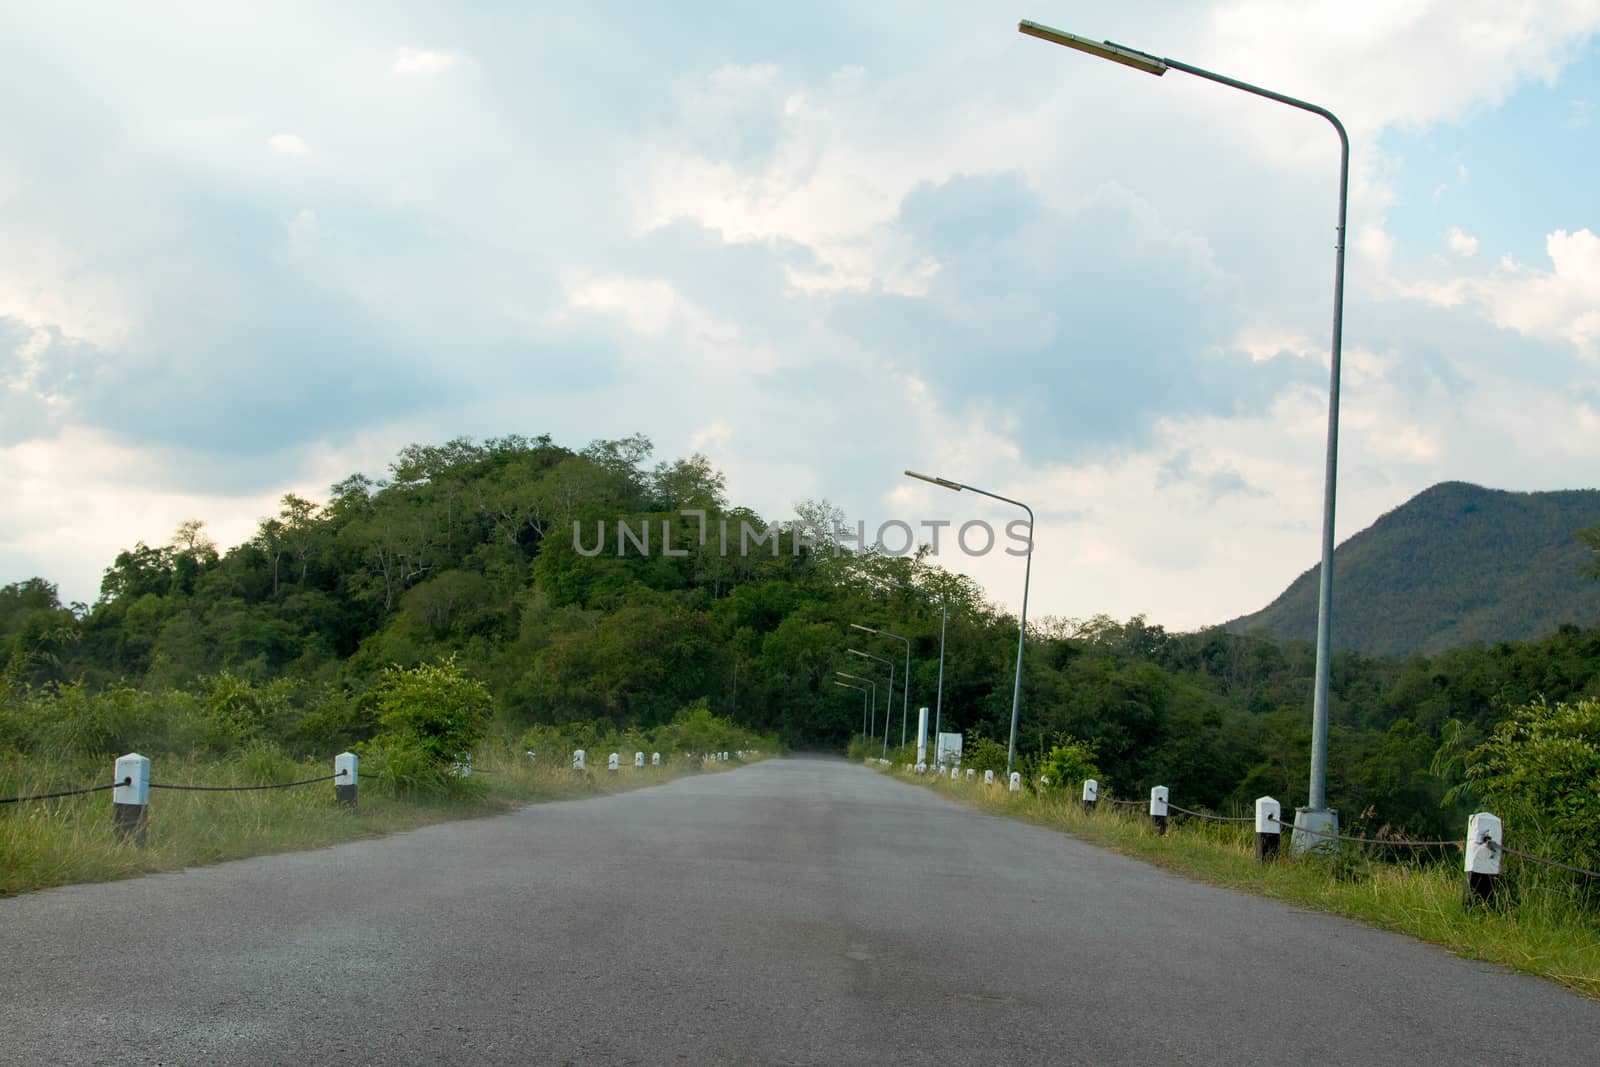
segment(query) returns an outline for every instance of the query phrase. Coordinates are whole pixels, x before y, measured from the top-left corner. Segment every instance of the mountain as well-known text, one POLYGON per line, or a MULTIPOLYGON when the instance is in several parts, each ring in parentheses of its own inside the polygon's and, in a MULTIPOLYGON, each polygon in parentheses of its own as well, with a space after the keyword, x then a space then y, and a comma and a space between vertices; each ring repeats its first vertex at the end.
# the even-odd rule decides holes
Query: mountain
MULTIPOLYGON (((1427 489, 1336 548, 1334 564, 1333 648, 1382 655, 1430 653, 1475 642, 1522 641, 1542 636, 1569 622, 1590 627, 1600 622, 1600 583, 1582 576, 1579 569, 1595 557, 1573 535, 1579 529, 1600 524, 1600 489, 1523 493, 1489 489, 1462 482, 1444 482, 1427 489)), ((1227 628, 1237 632, 1263 628, 1278 638, 1316 639, 1318 568, 1313 565, 1262 611, 1227 622, 1227 628)))

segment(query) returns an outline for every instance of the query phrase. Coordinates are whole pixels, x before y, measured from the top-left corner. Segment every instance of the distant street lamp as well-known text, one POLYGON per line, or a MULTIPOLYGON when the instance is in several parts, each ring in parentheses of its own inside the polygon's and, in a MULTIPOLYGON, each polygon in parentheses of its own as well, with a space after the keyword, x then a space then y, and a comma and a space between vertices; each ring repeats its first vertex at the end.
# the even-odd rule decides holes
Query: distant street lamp
POLYGON ((1014 765, 1020 703, 1020 690, 1026 629, 1026 614, 1029 584, 1031 580, 1031 555, 1033 546, 1034 514, 1029 506, 1019 501, 962 483, 940 477, 924 475, 907 469, 905 475, 956 491, 968 491, 1020 507, 1028 514, 1028 544, 1026 556, 1024 591, 1019 618, 1019 636, 1008 752, 1007 775, 1011 773, 1014 765))
MULTIPOLYGON (((873 712, 871 720, 872 730, 875 731, 876 696, 876 684, 874 680, 840 671, 835 671, 839 676, 867 683, 872 687, 872 705, 873 712)), ((864 732, 864 738, 874 737, 874 732, 864 732)), ((867 726, 864 721, 864 731, 867 726)), ((887 711, 886 713, 886 726, 887 724, 887 711)))
POLYGON ((847 654, 851 654, 864 658, 871 659, 884 664, 889 667, 889 679, 886 703, 886 712, 883 754, 887 756, 888 726, 888 719, 892 706, 893 682, 895 666, 890 660, 860 650, 847 648, 847 654))
POLYGON ((863 737, 866 738, 867 711, 868 689, 862 686, 852 685, 835 680, 833 683, 837 686, 856 690, 862 693, 863 699, 863 737))
POLYGON ((1337 452, 1349 157, 1349 140, 1341 121, 1326 108, 1169 58, 1159 57, 1107 41, 1101 43, 1025 20, 1017 27, 1022 33, 1159 76, 1174 69, 1323 117, 1334 127, 1341 145, 1330 367, 1329 409, 1326 444, 1316 662, 1308 807, 1297 810, 1296 827, 1311 830, 1337 829, 1337 815, 1326 807, 1326 769, 1328 730, 1328 698, 1331 649, 1331 618, 1337 452))
POLYGON ((905 671, 902 684, 902 748, 907 744, 906 734, 910 663, 910 641, 906 637, 886 631, 852 623, 852 628, 877 635, 889 637, 902 642, 905 646, 905 671))
MULTIPOLYGON (((941 601, 941 627, 938 678, 936 694, 936 715, 934 728, 935 764, 939 766, 938 751, 938 741, 942 711, 942 683, 944 668, 946 631, 948 612, 948 596, 942 589, 938 594, 941 601)), ((910 584, 904 583, 886 577, 881 580, 898 588, 931 596, 929 591, 910 584)))

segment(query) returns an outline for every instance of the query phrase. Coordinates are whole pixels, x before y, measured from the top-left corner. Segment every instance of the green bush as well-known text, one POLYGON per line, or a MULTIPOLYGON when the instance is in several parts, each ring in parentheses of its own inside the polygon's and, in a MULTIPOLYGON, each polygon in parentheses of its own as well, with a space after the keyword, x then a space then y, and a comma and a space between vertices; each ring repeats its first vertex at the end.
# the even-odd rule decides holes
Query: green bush
MULTIPOLYGON (((1037 774, 1050 780, 1052 790, 1059 790, 1077 786, 1089 778, 1101 778, 1096 762, 1096 745, 1092 742, 1078 740, 1069 736, 1064 736, 1038 761, 1037 774)), ((1101 782, 1102 787, 1107 787, 1105 782, 1101 782)))
POLYGON ((1466 757, 1466 787, 1505 820, 1508 836, 1525 842, 1541 831, 1557 858, 1591 868, 1600 866, 1600 706, 1598 699, 1580 699, 1567 703, 1548 703, 1542 700, 1510 709, 1509 717, 1496 724, 1488 740, 1466 757))
POLYGON ((484 684, 466 676, 453 658, 410 668, 389 667, 367 696, 380 727, 364 751, 374 761, 376 775, 398 792, 431 792, 449 788, 465 788, 470 784, 454 773, 455 764, 465 761, 483 738, 494 705, 484 684))

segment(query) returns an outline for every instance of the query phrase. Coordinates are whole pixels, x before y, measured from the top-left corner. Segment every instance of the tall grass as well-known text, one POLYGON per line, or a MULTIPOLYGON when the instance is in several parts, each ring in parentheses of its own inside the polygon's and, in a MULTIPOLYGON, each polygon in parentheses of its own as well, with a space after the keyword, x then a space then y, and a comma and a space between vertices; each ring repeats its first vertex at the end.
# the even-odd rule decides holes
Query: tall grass
MULTIPOLYGON (((1173 817, 1164 836, 1154 830, 1144 807, 1114 807, 1103 798, 1092 815, 1067 791, 1037 794, 960 778, 906 775, 896 764, 884 773, 924 785, 978 809, 1047 826, 1204 882, 1334 913, 1434 943, 1466 958, 1505 965, 1558 983, 1600 1000, 1600 888, 1569 874, 1506 857, 1503 900, 1494 907, 1466 904, 1460 851, 1450 850, 1407 860, 1383 854, 1385 850, 1343 843, 1335 856, 1283 856, 1263 865, 1254 858, 1254 825, 1207 822, 1173 817)), ((1537 840, 1519 845, 1524 851, 1540 854, 1537 840)))
MULTIPOLYGON (((151 791, 146 847, 117 843, 111 831, 111 792, 0 806, 0 896, 77 882, 103 881, 263 854, 312 848, 364 837, 374 837, 437 822, 504 812, 528 803, 621 792, 660 783, 690 773, 731 769, 737 762, 696 765, 684 756, 664 757, 663 766, 633 769, 630 757, 614 775, 603 768, 575 773, 564 759, 535 764, 503 744, 485 744, 474 756, 472 776, 435 795, 395 789, 362 764, 358 805, 353 809, 335 804, 333 781, 292 788, 241 792, 151 791)), ((215 785, 254 785, 301 780, 332 773, 332 762, 290 759, 271 745, 256 745, 227 758, 163 756, 152 761, 152 782, 215 785)), ((0 757, 0 796, 29 795, 107 783, 112 779, 112 758, 25 756, 13 753, 0 757)))

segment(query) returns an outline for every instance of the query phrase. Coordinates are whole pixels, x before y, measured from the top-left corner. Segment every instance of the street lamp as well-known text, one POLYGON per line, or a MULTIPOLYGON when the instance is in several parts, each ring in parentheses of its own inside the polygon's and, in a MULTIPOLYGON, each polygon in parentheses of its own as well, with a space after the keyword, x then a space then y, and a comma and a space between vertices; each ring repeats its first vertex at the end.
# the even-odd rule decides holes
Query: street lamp
MULTIPOLYGON (((867 683, 872 687, 872 705, 873 712, 871 721, 873 730, 875 730, 876 697, 875 693, 876 685, 874 680, 840 671, 835 671, 839 676, 867 683)), ((864 719, 864 738, 869 738, 874 735, 866 730, 866 723, 864 719)), ((887 724, 887 712, 886 714, 886 726, 887 724)))
POLYGON ((902 748, 907 744, 906 728, 909 683, 910 657, 910 642, 908 638, 890 632, 852 623, 853 628, 876 635, 886 636, 902 642, 905 646, 905 671, 902 684, 902 748))
POLYGON ((867 717, 867 708, 868 690, 864 687, 849 684, 835 680, 833 683, 837 686, 856 690, 861 692, 863 696, 863 734, 865 739, 866 735, 867 717))
MULTIPOLYGON (((948 596, 942 589, 939 593, 941 601, 941 627, 938 678, 936 693, 936 713, 934 734, 935 754, 935 764, 940 766, 938 742, 942 710, 942 682, 944 667, 946 630, 948 613, 948 596)), ((882 581, 901 589, 931 595, 927 590, 883 576, 882 581)))
POLYGON ((1023 33, 1159 76, 1174 69, 1321 116, 1335 128, 1341 147, 1330 368, 1329 408, 1327 434, 1318 610, 1317 646, 1308 806, 1296 812, 1296 829, 1337 831, 1337 814, 1326 807, 1326 775, 1334 526, 1347 206, 1348 194, 1349 140, 1342 123, 1329 109, 1168 58, 1156 56, 1107 41, 1097 42, 1025 20, 1017 28, 1023 33))
POLYGON ((889 667, 889 676, 888 691, 886 701, 886 715, 883 754, 887 756, 888 727, 889 715, 892 708, 894 665, 890 660, 852 648, 846 652, 863 658, 871 659, 884 664, 889 667))
POLYGON ((1014 763, 1020 703, 1020 690, 1026 629, 1026 614, 1029 584, 1031 579, 1031 555, 1033 543, 1034 516, 1031 508, 1019 501, 962 483, 940 477, 925 475, 906 469, 905 475, 956 491, 965 490, 1020 507, 1028 514, 1028 544, 1026 556, 1024 591, 1019 619, 1019 636, 1008 752, 1007 775, 1011 774, 1014 763))

